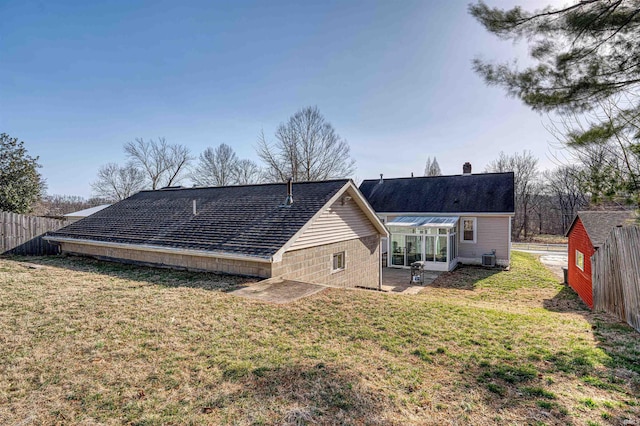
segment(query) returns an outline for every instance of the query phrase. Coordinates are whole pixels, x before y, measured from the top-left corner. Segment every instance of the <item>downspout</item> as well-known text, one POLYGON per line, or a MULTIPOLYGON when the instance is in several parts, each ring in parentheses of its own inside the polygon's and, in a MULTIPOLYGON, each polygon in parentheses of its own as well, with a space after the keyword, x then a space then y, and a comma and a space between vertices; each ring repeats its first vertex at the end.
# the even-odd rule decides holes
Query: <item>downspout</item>
POLYGON ((512 223, 513 217, 510 216, 508 219, 508 223, 509 225, 508 230, 509 228, 509 234, 508 259, 509 267, 510 265, 511 256, 512 244, 512 223))
POLYGON ((381 245, 382 241, 379 235, 379 241, 378 245, 379 249, 379 278, 378 291, 382 291, 383 272, 382 257, 382 249, 381 245))

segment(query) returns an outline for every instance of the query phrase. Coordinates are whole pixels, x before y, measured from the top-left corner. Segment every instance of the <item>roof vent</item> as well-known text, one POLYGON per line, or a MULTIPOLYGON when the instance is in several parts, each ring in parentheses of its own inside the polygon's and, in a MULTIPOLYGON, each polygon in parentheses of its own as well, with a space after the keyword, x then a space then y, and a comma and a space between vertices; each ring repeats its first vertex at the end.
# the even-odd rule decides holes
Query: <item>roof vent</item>
POLYGON ((289 206, 293 204, 293 196, 292 192, 293 182, 293 177, 288 178, 287 187, 287 197, 284 204, 285 206, 289 206))
POLYGON ((379 184, 382 184, 384 182, 383 179, 383 174, 380 174, 380 177, 379 184))
POLYGON ((472 167, 470 162, 465 162, 463 165, 463 175, 471 175, 472 171, 472 167))
POLYGON ((172 190, 181 189, 184 187, 180 186, 166 186, 159 189, 162 190, 172 190))

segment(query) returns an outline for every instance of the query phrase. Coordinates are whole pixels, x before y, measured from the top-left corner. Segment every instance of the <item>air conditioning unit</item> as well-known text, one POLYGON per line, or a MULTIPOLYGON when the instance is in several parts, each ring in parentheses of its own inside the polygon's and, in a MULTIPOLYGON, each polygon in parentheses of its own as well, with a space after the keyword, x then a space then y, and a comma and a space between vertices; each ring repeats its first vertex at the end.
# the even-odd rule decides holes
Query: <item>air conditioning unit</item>
POLYGON ((496 265, 496 259, 495 250, 493 253, 487 254, 483 254, 482 257, 482 266, 487 267, 495 267, 496 265))

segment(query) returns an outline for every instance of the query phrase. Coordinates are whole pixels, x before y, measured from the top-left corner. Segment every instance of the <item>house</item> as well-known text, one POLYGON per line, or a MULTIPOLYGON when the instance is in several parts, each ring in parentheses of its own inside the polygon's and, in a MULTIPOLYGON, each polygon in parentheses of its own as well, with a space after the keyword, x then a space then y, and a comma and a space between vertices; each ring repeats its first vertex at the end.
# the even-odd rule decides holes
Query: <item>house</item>
POLYGON ((580 297, 589 307, 593 309, 592 274, 591 257, 604 242, 612 229, 632 221, 636 214, 632 211, 582 211, 577 214, 565 235, 568 237, 568 268, 567 279, 568 283, 580 297))
POLYGON ((100 211, 111 205, 109 204, 104 204, 102 205, 96 206, 78 211, 70 213, 63 215, 65 219, 71 222, 75 222, 100 211))
POLYGON ((382 251, 387 253, 386 264, 390 267, 409 267, 414 261, 424 261, 427 269, 439 271, 451 271, 458 263, 469 264, 494 264, 505 266, 510 264, 511 234, 511 219, 514 215, 514 173, 471 173, 471 164, 465 162, 462 175, 387 179, 365 180, 359 188, 378 216, 386 225, 391 235, 382 251))
POLYGON ((63 253, 89 256, 114 261, 269 278, 274 277, 342 287, 378 287, 381 283, 380 240, 389 234, 351 179, 330 181, 270 184, 201 188, 168 188, 152 191, 142 191, 88 217, 49 234, 45 239, 60 246, 63 253))

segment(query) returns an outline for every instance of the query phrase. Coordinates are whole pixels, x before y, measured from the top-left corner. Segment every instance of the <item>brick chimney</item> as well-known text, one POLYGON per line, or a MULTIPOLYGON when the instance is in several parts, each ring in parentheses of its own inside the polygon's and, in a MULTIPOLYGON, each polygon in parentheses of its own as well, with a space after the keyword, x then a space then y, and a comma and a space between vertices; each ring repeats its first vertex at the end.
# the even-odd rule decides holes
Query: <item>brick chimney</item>
POLYGON ((470 162, 465 162, 463 166, 463 175, 471 175, 472 171, 472 167, 470 162))

